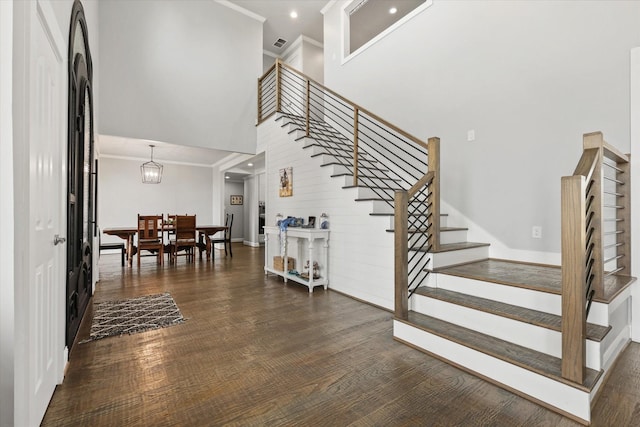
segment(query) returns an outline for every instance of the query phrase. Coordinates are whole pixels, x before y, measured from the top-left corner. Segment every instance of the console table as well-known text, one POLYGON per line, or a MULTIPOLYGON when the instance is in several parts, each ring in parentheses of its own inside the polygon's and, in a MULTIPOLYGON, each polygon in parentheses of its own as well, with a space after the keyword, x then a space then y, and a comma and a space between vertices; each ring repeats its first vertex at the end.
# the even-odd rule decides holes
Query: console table
POLYGON ((265 273, 272 273, 283 277, 285 282, 291 280, 308 287, 311 294, 315 286, 323 286, 326 291, 328 287, 328 252, 329 230, 323 229, 291 227, 281 232, 280 227, 264 226, 265 236, 265 273), (303 272, 304 265, 309 262, 308 278, 289 273, 287 269, 289 257, 295 259, 295 268, 299 273, 303 272), (274 256, 283 256, 284 271, 275 269, 273 263, 274 256), (313 268, 314 262, 318 263, 319 277, 314 279, 313 268))

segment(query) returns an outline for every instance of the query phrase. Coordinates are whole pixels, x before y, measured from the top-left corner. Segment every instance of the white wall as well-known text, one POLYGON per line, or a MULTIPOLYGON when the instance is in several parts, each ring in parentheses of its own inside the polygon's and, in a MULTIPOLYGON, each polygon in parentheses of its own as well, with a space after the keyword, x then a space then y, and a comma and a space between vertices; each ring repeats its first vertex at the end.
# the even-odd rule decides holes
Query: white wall
POLYGON ((324 82, 324 54, 322 44, 301 34, 283 54, 283 61, 289 65, 305 74, 320 83, 324 82))
POLYGON ((224 188, 225 195, 224 198, 224 205, 225 213, 234 214, 231 232, 232 241, 243 241, 245 234, 245 227, 244 212, 247 201, 245 197, 244 182, 231 182, 225 181, 224 188), (243 205, 230 205, 230 195, 243 195, 243 205))
MULTIPOLYGON (((303 217, 306 223, 309 216, 315 216, 317 226, 323 212, 328 214, 330 226, 329 251, 329 288, 389 309, 393 309, 393 260, 393 233, 386 232, 390 225, 389 217, 371 216, 369 204, 355 202, 356 189, 341 189, 345 182, 331 176, 331 167, 321 167, 320 157, 311 158, 309 150, 303 150, 301 143, 293 143, 286 131, 280 127, 280 123, 269 119, 258 127, 259 140, 266 141, 268 148, 266 152, 266 226, 274 226, 277 212, 285 216, 303 217), (293 197, 278 197, 279 169, 292 167, 293 197)), ((298 265, 306 260, 297 260, 298 265)))
MULTIPOLYGON (((136 227, 137 214, 196 214, 198 224, 213 224, 213 197, 211 188, 212 176, 212 169, 208 167, 163 163, 163 176, 161 184, 145 184, 141 183, 140 166, 143 160, 132 160, 104 157, 99 160, 98 219, 100 229, 115 227, 136 227)), ((123 242, 118 237, 101 234, 102 242, 123 242)))
POLYGON ((340 11, 344 1, 339 1, 325 13, 325 85, 424 140, 431 136, 442 137, 442 198, 508 247, 535 252, 560 253, 560 178, 573 172, 581 153, 583 133, 601 130, 608 141, 624 152, 629 152, 629 50, 640 43, 640 2, 570 1, 536 2, 439 1, 344 65, 341 58, 340 11), (543 239, 532 239, 530 229, 535 225, 542 226, 543 239), (474 129, 476 136, 475 142, 467 142, 467 131, 474 129))
POLYGON ((227 150, 235 152, 255 153, 256 137, 255 123, 256 111, 256 81, 262 70, 262 23, 212 1, 171 1, 150 0, 146 1, 103 1, 99 2, 101 27, 100 49, 105 60, 100 65, 102 75, 100 105, 101 134, 156 140, 175 144, 227 150))

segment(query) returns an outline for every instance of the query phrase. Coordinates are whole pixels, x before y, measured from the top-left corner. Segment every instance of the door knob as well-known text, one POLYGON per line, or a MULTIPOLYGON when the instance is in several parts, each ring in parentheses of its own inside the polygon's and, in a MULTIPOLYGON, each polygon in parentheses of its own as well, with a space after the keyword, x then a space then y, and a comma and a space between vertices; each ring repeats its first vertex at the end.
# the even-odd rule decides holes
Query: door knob
POLYGON ((66 238, 62 237, 60 237, 57 233, 54 237, 54 245, 56 245, 64 243, 66 240, 66 238))

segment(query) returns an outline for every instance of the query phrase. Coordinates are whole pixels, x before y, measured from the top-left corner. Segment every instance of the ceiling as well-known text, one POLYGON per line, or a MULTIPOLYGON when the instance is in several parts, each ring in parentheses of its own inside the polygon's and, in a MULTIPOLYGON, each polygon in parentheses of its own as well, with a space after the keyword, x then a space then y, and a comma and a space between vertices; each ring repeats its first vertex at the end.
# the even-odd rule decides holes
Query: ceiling
MULTIPOLYGON (((234 4, 264 18, 264 32, 263 41, 264 49, 274 55, 279 56, 302 34, 321 43, 323 39, 323 17, 320 11, 330 0, 228 0, 234 4), (279 48, 272 44, 280 37, 288 42, 279 48), (294 19, 290 17, 291 11, 296 11, 299 16, 294 19)), ((151 151, 149 144, 156 145, 153 152, 154 160, 161 162, 167 162, 210 166, 222 160, 233 153, 226 151, 170 144, 162 142, 120 137, 107 135, 100 135, 98 143, 101 155, 113 157, 146 160, 150 158, 151 151)), ((259 155, 251 159, 240 163, 235 167, 228 170, 229 181, 237 181, 257 170, 264 169, 264 156, 259 155), (250 162, 254 163, 253 168, 246 165, 250 162)))
POLYGON ((329 0, 229 0, 229 2, 265 18, 263 33, 263 49, 279 57, 301 34, 318 42, 323 44, 323 16, 320 11, 326 6, 329 0), (288 42, 280 47, 273 46, 274 42, 281 37, 288 42), (298 14, 297 18, 291 18, 290 14, 293 10, 298 14))

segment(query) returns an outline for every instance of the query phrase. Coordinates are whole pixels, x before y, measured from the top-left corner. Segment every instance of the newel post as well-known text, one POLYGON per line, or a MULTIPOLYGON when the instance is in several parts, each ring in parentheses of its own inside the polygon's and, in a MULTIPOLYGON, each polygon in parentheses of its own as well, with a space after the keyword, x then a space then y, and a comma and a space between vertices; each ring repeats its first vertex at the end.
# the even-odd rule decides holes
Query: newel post
POLYGON ((427 211, 431 221, 431 233, 429 233, 429 242, 433 250, 438 250, 440 247, 440 138, 436 137, 432 137, 428 139, 427 147, 428 165, 428 170, 434 172, 434 176, 429 188, 431 193, 431 204, 427 211))
POLYGON ((562 373, 563 378, 579 384, 583 383, 586 371, 586 320, 585 293, 586 275, 585 271, 586 219, 585 211, 586 205, 585 197, 586 187, 585 177, 581 175, 575 175, 561 178, 561 220, 562 228, 561 232, 562 298, 562 373))
POLYGON ((404 320, 408 320, 408 231, 407 227, 408 221, 408 192, 403 190, 397 190, 395 194, 394 231, 394 244, 395 262, 394 266, 395 300, 395 317, 404 320))

